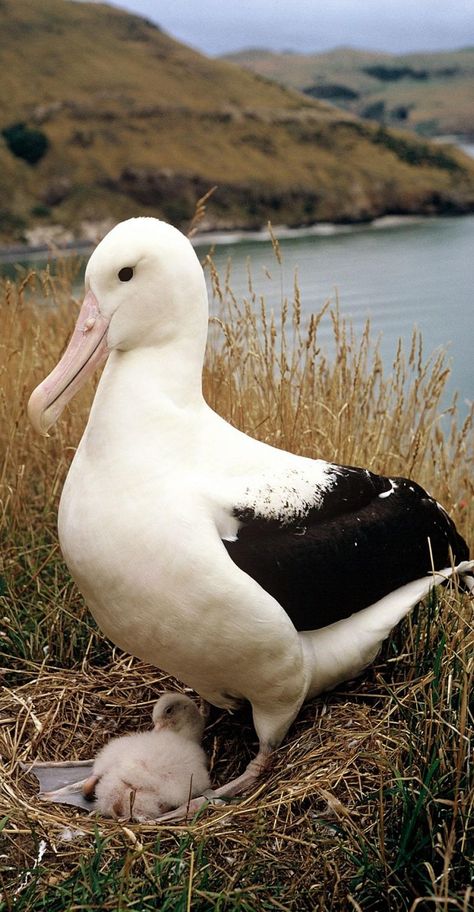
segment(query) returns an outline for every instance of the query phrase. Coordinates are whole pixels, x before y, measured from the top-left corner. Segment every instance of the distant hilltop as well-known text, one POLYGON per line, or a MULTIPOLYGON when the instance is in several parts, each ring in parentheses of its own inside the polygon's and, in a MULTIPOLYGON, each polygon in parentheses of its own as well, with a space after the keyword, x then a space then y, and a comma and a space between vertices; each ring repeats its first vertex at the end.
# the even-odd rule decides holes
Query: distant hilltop
POLYGON ((202 229, 256 229, 271 221, 276 225, 303 226, 319 222, 362 222, 387 214, 468 212, 474 210, 474 163, 453 148, 440 148, 403 132, 362 120, 319 99, 282 86, 228 62, 208 58, 173 40, 152 22, 104 4, 71 2, 64 0, 1 0, 0 61, 0 240, 1 244, 61 242, 90 239, 114 221, 133 215, 152 214, 185 228, 193 213, 196 200, 215 184, 218 188, 208 206, 202 229))
POLYGON ((228 55, 224 58, 287 87, 299 90, 309 97, 328 101, 338 108, 389 126, 401 126, 427 137, 443 135, 462 135, 474 139, 474 46, 455 51, 416 53, 397 55, 359 50, 342 47, 325 53, 305 54, 284 51, 280 53, 261 49, 250 49, 228 55))

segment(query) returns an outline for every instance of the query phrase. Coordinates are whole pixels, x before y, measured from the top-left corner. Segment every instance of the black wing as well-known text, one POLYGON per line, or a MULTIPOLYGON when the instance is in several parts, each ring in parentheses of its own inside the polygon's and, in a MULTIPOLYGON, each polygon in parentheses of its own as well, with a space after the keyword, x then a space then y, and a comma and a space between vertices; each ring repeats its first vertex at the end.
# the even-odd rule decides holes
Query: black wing
POLYGON ((444 509, 416 483, 403 478, 386 478, 354 467, 335 467, 335 482, 318 507, 310 507, 293 522, 265 519, 253 508, 235 506, 234 514, 242 523, 236 542, 224 541, 228 554, 239 567, 253 578, 280 603, 299 631, 323 627, 367 607, 401 586, 430 572, 433 567, 439 570, 469 558, 468 548, 444 509))

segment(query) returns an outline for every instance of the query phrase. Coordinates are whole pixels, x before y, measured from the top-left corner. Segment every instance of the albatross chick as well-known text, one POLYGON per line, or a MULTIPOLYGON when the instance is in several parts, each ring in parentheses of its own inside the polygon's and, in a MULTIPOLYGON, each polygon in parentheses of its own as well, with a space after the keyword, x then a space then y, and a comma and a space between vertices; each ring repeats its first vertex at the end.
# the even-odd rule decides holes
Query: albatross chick
POLYGON ((166 693, 156 703, 153 710, 154 730, 117 737, 103 747, 95 759, 91 775, 83 786, 83 795, 92 801, 95 797, 95 809, 105 816, 119 818, 131 818, 139 820, 155 819, 167 811, 202 793, 210 787, 206 755, 201 745, 205 721, 197 707, 190 698, 180 694, 166 693))

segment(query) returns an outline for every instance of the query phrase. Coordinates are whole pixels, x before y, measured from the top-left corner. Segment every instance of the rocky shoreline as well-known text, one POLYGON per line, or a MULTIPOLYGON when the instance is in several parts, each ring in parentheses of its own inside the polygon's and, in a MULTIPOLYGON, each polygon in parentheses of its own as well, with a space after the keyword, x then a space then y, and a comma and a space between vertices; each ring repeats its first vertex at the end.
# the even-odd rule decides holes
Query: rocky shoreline
MULTIPOLYGON (((91 225, 90 234, 86 237, 74 237, 71 231, 59 225, 47 226, 43 229, 31 231, 33 243, 7 245, 0 245, 0 262, 14 262, 18 259, 51 254, 59 256, 63 255, 88 254, 113 226, 113 219, 96 223, 94 232, 91 225)), ((406 215, 389 214, 369 220, 348 222, 321 222, 295 227, 284 225, 272 226, 272 233, 279 240, 296 237, 315 236, 328 236, 336 234, 345 233, 364 228, 379 229, 406 225, 448 216, 419 213, 406 215)), ((231 244, 249 241, 256 242, 269 240, 268 227, 249 229, 236 226, 223 228, 210 224, 193 235, 191 239, 194 247, 200 247, 209 244, 231 244)))

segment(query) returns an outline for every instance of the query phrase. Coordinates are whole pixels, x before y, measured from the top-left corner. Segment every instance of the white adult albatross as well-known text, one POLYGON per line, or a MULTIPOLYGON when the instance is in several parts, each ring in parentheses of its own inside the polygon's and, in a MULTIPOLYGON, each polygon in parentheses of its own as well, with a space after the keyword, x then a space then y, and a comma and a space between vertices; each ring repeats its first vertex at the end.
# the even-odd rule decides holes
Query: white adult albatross
MULTIPOLYGON (((213 792, 218 796, 239 794, 259 777, 272 750, 280 743, 304 701, 360 673, 374 658, 393 626, 436 584, 458 571, 472 588, 474 561, 468 561, 468 548, 443 508, 413 481, 377 476, 361 468, 343 467, 281 451, 242 434, 212 411, 203 399, 201 378, 208 319, 207 293, 202 269, 190 242, 174 227, 150 217, 121 222, 101 241, 88 262, 85 279, 86 294, 71 341, 60 362, 31 395, 28 414, 35 428, 45 435, 66 404, 99 364, 107 358, 86 428, 65 482, 59 510, 59 538, 66 563, 102 631, 118 646, 182 680, 213 705, 229 709, 244 700, 250 701, 260 750, 242 775, 213 792)), ((188 809, 193 813, 202 801, 196 797, 188 809)))

